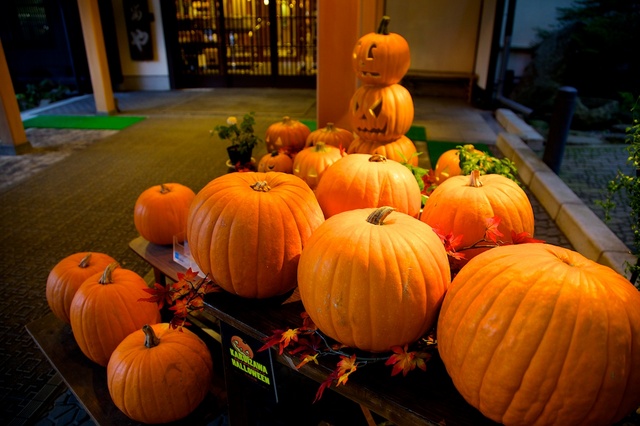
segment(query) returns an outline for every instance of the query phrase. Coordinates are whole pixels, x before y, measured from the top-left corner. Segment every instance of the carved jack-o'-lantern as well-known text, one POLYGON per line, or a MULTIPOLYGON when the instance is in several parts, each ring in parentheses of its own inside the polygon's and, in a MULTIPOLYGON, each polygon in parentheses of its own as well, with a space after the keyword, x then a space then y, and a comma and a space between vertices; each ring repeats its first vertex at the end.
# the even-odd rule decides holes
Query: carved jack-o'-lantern
POLYGON ((410 63, 410 52, 408 43, 403 37, 395 33, 389 33, 388 27, 390 19, 388 16, 384 16, 377 31, 363 36, 358 40, 354 48, 352 64, 357 77, 366 84, 387 85, 398 83, 409 69, 410 63))
POLYGON ((351 122, 353 130, 360 138, 371 141, 386 142, 396 140, 406 133, 410 128, 414 117, 414 108, 412 98, 408 90, 398 84, 393 84, 388 86, 366 85, 361 86, 352 97, 350 105, 351 122))
POLYGON ((253 359, 254 355, 253 351, 249 345, 240 337, 235 335, 231 337, 232 346, 237 352, 241 353, 251 359, 253 359))

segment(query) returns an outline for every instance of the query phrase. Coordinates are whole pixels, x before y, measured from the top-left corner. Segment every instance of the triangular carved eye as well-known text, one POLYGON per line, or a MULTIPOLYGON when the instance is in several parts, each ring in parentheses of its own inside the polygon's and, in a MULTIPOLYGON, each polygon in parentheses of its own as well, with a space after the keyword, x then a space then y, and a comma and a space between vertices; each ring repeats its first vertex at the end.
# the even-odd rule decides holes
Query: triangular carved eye
POLYGON ((369 110, 372 115, 377 118, 380 114, 382 109, 382 99, 378 99, 372 106, 369 110))
POLYGON ((359 109, 359 103, 356 101, 354 104, 354 112, 357 112, 359 109))
POLYGON ((374 43, 372 44, 371 44, 368 50, 367 57, 367 59, 369 59, 373 60, 374 59, 373 50, 378 46, 374 43))

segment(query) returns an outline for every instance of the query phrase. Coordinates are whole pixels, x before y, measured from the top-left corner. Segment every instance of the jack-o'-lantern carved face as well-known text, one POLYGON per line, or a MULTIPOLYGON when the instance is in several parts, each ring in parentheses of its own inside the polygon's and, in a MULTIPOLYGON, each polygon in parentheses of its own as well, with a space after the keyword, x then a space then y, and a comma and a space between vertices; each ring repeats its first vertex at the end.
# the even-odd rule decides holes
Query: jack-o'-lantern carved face
POLYGON ((414 115, 414 108, 411 96, 407 90, 398 84, 386 86, 377 86, 365 85, 360 87, 352 97, 350 109, 352 129, 359 137, 365 140, 384 142, 395 140, 406 133, 410 129, 414 115))
POLYGON ((243 354, 253 360, 254 354, 251 348, 243 339, 238 336, 233 335, 231 339, 231 342, 234 350, 238 352, 243 354))
POLYGON ((409 69, 410 63, 410 53, 407 41, 401 35, 388 32, 389 17, 384 16, 376 33, 367 34, 360 38, 354 47, 352 64, 357 77, 366 84, 387 85, 398 83, 409 69))

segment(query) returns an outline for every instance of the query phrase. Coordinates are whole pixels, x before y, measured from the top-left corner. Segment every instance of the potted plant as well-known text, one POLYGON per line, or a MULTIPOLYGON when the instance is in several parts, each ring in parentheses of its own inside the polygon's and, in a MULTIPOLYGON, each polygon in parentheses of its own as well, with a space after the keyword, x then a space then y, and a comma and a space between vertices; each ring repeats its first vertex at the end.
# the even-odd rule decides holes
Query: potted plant
POLYGON ((262 140, 254 134, 255 117, 253 112, 244 115, 242 122, 238 124, 237 118, 232 116, 228 118, 225 125, 217 125, 211 133, 216 133, 221 140, 230 140, 231 144, 227 147, 230 163, 235 166, 243 166, 252 162, 252 152, 255 147, 262 140))

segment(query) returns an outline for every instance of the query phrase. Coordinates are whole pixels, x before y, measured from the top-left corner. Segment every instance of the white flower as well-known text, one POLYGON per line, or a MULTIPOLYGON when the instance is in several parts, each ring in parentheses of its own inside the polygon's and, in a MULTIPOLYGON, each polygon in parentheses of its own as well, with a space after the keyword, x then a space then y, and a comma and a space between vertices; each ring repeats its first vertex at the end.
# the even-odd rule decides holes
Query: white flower
POLYGON ((237 124, 237 118, 233 116, 229 117, 228 117, 227 121, 226 121, 228 125, 233 125, 237 124))

